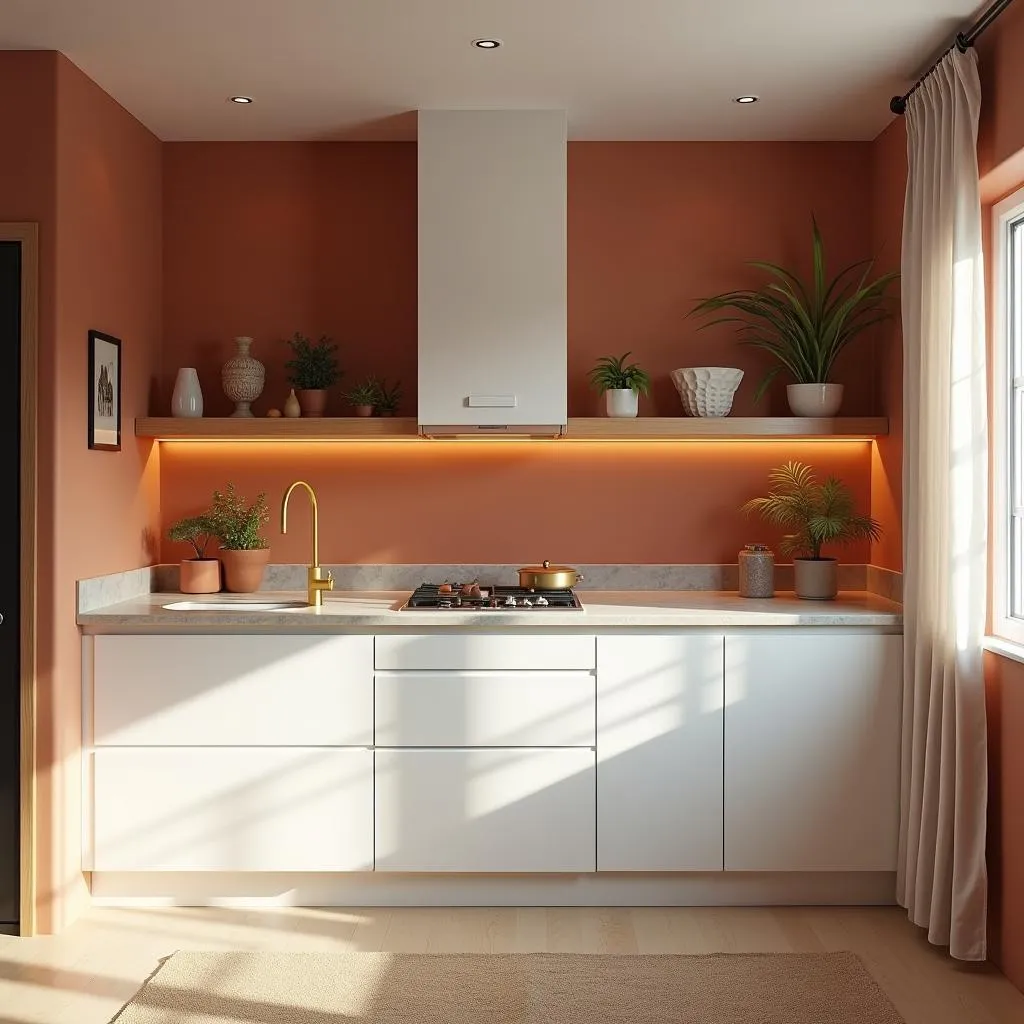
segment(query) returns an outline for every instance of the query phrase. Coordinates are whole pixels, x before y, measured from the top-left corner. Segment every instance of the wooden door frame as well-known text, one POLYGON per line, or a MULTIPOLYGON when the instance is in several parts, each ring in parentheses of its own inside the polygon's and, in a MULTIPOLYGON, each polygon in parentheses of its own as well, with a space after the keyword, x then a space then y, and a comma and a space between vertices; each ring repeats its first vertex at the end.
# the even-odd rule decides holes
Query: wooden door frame
POLYGON ((36 759, 37 711, 36 643, 37 512, 38 356, 39 229, 36 223, 0 223, 0 241, 20 242, 21 248, 20 415, 20 549, 21 563, 20 606, 20 713, 20 934, 28 937, 36 932, 37 887, 36 868, 37 770, 36 759))

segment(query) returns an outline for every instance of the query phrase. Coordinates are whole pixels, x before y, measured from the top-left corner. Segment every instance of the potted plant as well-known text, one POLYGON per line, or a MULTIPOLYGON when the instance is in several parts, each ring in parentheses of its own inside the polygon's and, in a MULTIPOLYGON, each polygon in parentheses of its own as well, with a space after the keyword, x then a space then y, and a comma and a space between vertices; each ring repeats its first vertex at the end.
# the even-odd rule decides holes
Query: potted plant
POLYGON ((892 317, 885 301, 888 288, 898 275, 890 272, 869 282, 873 260, 862 260, 844 269, 834 279, 827 280, 824 246, 816 220, 812 217, 813 282, 806 284, 794 273, 774 263, 751 260, 751 264, 774 278, 758 290, 735 290, 701 300, 689 315, 726 311, 731 314, 708 321, 703 327, 724 323, 739 324, 740 342, 766 351, 779 363, 765 374, 754 397, 758 401, 779 372, 788 372, 795 382, 786 388, 791 411, 798 416, 834 416, 841 406, 843 386, 830 381, 834 362, 841 351, 867 329, 892 317))
POLYGON ((238 494, 234 484, 229 484, 226 491, 214 491, 213 502, 209 515, 214 534, 220 539, 226 590, 238 593, 250 593, 259 590, 269 555, 269 544, 260 531, 270 518, 265 493, 260 493, 254 503, 248 504, 245 498, 238 494))
POLYGON ((377 416, 388 417, 394 416, 398 409, 401 400, 402 394, 400 381, 396 381, 393 387, 388 388, 386 378, 379 383, 374 405, 377 416))
POLYGON ((315 343, 297 332, 287 344, 292 348, 293 358, 284 364, 289 372, 288 381, 295 389, 302 415, 312 417, 322 417, 326 404, 327 390, 335 384, 342 374, 335 353, 339 347, 324 335, 315 343))
POLYGON ((599 393, 605 395, 607 416, 623 418, 636 417, 638 413, 638 399, 640 394, 647 395, 650 389, 650 376, 635 363, 626 365, 625 360, 632 353, 628 352, 619 357, 606 356, 599 359, 589 375, 591 383, 599 393))
POLYGON ((784 553, 793 555, 795 590, 798 597, 813 600, 833 600, 838 592, 837 559, 821 555, 824 544, 841 544, 863 539, 877 539, 881 532, 880 524, 869 516, 855 512, 853 497, 844 483, 832 475, 819 484, 811 467, 792 460, 769 474, 772 487, 767 496, 752 499, 744 504, 742 512, 759 512, 767 522, 794 531, 783 537, 780 548, 784 553))
POLYGON ((380 391, 380 384, 375 377, 370 376, 363 382, 357 385, 345 396, 347 401, 354 409, 356 415, 362 417, 372 416, 380 391))
POLYGON ((216 536, 216 530, 209 513, 179 519, 168 528, 168 538, 175 543, 189 543, 196 557, 180 560, 180 586, 181 593, 192 594, 207 594, 219 592, 221 585, 220 561, 206 556, 206 548, 216 536))

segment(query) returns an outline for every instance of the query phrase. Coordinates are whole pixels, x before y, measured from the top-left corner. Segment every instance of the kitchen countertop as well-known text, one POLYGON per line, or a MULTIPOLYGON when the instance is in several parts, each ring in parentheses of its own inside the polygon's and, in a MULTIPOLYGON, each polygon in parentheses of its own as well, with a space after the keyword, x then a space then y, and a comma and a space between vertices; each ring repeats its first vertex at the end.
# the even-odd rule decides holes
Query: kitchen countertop
POLYGON ((408 592, 337 592, 326 595, 322 609, 305 607, 305 592, 269 592, 245 595, 223 594, 208 595, 152 594, 78 614, 78 623, 87 634, 141 632, 217 633, 222 632, 310 632, 387 631, 432 628, 494 631, 512 628, 589 630, 616 627, 738 627, 783 626, 880 627, 902 631, 902 606, 867 592, 842 592, 836 602, 801 601, 789 592, 770 599, 742 599, 734 592, 690 591, 578 591, 585 611, 506 612, 400 611, 408 592), (196 610, 168 608, 172 603, 212 601, 225 605, 227 610, 196 610), (247 607, 255 603, 292 605, 284 609, 264 610, 247 607))

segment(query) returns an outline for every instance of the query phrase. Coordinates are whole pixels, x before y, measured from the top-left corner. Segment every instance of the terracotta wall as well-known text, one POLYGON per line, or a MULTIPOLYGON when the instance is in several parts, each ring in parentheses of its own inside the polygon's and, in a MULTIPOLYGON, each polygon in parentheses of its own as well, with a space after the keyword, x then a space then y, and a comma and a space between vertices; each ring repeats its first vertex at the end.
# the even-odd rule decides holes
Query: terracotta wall
MULTIPOLYGON (((1024 990, 1024 666, 999 656, 986 655, 986 677, 989 711, 989 854, 992 957, 1018 987, 1024 990)), ((990 223, 991 204, 1024 184, 1024 79, 1019 72, 1024 63, 1024 6, 1017 4, 1010 8, 980 42, 979 55, 983 100, 979 144, 979 156, 986 228, 990 223)), ((988 253, 989 271, 994 256, 988 253)))
MULTIPOLYGON (((207 501, 211 488, 233 479, 275 495, 296 475, 315 476, 327 495, 323 547, 324 559, 515 561, 527 558, 643 561, 733 561, 739 543, 767 533, 737 516, 736 505, 764 487, 766 470, 792 456, 807 457, 824 471, 840 471, 867 502, 870 453, 867 446, 805 448, 794 446, 544 448, 535 446, 434 452, 373 448, 290 449, 287 457, 270 449, 168 448, 161 467, 164 522, 207 501), (524 513, 515 498, 525 493, 543 497, 544 513, 524 513)), ((337 337, 348 384, 371 371, 401 378, 407 391, 402 413, 415 414, 416 225, 415 152, 413 144, 352 143, 258 144, 167 144, 164 148, 164 343, 160 393, 152 412, 165 414, 177 366, 198 366, 209 413, 229 411, 219 387, 219 367, 232 352, 232 335, 252 335, 269 370, 258 414, 285 398, 282 339, 297 330, 337 337)), ((866 144, 801 144, 579 143, 569 148, 569 409, 576 417, 599 411, 584 377, 598 355, 630 351, 656 376, 656 387, 642 414, 676 415, 680 407, 667 375, 675 366, 735 364, 748 370, 734 413, 784 412, 782 386, 759 408, 751 398, 765 363, 760 353, 738 347, 726 328, 700 333, 686 315, 696 297, 761 280, 743 261, 757 257, 808 269, 811 211, 818 216, 835 268, 871 252, 871 147, 866 144)), ((872 341, 840 367, 850 414, 877 413, 881 399, 872 341)), ((299 560, 305 551, 289 538, 273 556, 299 560)), ((867 560, 868 547, 847 550, 849 560, 867 560)), ((164 558, 181 554, 165 542, 164 558)), ((334 414, 347 411, 336 397, 334 414)))
POLYGON ((39 517, 39 730, 37 755, 40 767, 38 822, 39 927, 55 931, 73 918, 86 893, 80 867, 80 644, 75 622, 75 582, 78 578, 140 566, 152 561, 159 508, 157 463, 149 445, 135 442, 131 421, 145 409, 159 347, 161 270, 160 143, 66 59, 54 53, 0 53, 0 95, 19 97, 0 110, 0 133, 18 159, 0 164, 0 220, 35 220, 41 224, 40 444, 39 517), (123 339, 123 391, 124 446, 121 453, 90 452, 86 447, 87 329, 98 328, 123 339))

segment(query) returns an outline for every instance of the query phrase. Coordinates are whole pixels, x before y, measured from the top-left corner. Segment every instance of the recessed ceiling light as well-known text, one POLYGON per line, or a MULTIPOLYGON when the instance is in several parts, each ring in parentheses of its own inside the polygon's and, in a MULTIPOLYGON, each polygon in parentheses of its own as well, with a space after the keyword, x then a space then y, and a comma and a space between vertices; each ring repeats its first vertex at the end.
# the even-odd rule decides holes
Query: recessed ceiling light
POLYGON ((472 41, 472 46, 482 49, 497 49, 502 45, 502 41, 494 38, 479 38, 472 41))
POLYGON ((759 97, 755 95, 741 95, 743 96, 736 97, 734 101, 739 104, 753 104, 759 101, 759 97))
POLYGON ((241 95, 236 95, 229 98, 230 102, 244 105, 253 103, 252 97, 241 95))

